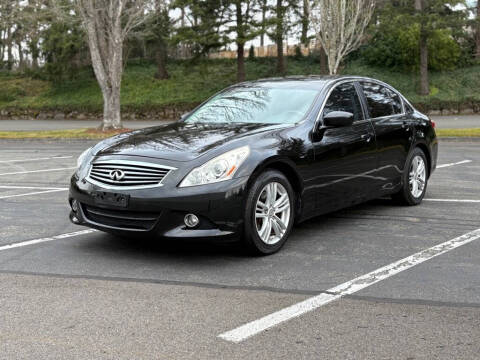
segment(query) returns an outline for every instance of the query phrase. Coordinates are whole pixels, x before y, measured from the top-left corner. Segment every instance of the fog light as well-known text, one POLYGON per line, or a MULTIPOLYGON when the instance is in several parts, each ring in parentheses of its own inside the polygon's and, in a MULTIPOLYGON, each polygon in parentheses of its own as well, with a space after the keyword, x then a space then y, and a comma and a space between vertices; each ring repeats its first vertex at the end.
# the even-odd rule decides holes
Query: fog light
POLYGON ((70 214, 70 220, 75 224, 80 224, 80 221, 76 215, 72 212, 70 214))
POLYGON ((184 219, 185 225, 190 228, 192 228, 198 225, 199 224, 199 220, 197 216, 193 214, 187 214, 184 219))
POLYGON ((78 202, 75 200, 73 200, 71 204, 71 206, 72 210, 76 213, 77 212, 79 208, 78 206, 78 202))

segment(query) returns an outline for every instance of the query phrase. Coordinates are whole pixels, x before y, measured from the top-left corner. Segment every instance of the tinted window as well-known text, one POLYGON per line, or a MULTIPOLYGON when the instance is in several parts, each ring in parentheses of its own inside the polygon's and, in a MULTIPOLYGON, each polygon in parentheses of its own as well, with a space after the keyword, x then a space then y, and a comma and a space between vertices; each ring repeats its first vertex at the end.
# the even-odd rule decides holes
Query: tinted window
POLYGON ((219 94, 211 99, 192 114, 185 121, 189 123, 273 123, 290 124, 298 122, 302 120, 308 112, 318 93, 316 90, 291 88, 238 87, 226 91, 219 94))
POLYGON ((363 120, 363 115, 361 106, 360 101, 353 83, 346 83, 338 85, 334 88, 329 97, 325 105, 323 115, 327 114, 333 111, 342 111, 349 112, 354 114, 354 121, 363 120))
POLYGON ((389 89, 381 85, 374 83, 370 83, 366 82, 361 84, 367 101, 369 111, 371 118, 375 118, 380 117, 389 116, 402 113, 402 106, 400 97, 396 93, 389 89))

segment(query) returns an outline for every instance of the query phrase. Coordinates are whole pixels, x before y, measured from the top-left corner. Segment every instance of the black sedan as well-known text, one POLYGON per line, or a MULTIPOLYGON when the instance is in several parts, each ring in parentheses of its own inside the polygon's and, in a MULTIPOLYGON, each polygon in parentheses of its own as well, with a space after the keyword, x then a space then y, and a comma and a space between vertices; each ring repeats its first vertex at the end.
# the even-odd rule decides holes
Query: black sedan
POLYGON ((294 224, 309 218, 380 197, 389 196, 405 205, 418 205, 424 197, 429 177, 436 167, 438 145, 433 122, 417 110, 394 88, 377 80, 358 77, 298 77, 255 81, 232 86, 217 94, 177 122, 122 134, 105 140, 84 152, 78 160, 78 169, 71 179, 70 196, 72 222, 123 236, 145 235, 150 237, 169 238, 240 240, 256 253, 270 254, 279 250, 286 241, 294 224))

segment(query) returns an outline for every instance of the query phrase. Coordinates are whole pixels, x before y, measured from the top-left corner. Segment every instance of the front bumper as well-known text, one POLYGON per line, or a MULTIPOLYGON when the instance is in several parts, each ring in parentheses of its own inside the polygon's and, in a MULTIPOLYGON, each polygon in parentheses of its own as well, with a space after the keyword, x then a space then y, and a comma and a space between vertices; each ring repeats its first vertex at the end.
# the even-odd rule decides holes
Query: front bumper
POLYGON ((71 180, 69 199, 71 205, 74 199, 79 204, 77 212, 72 210, 70 218, 73 223, 86 226, 108 232, 122 235, 188 239, 215 238, 225 241, 238 239, 243 234, 244 208, 248 177, 238 178, 213 184, 183 188, 164 186, 147 189, 123 190, 109 190, 80 179, 75 174, 71 180), (128 204, 124 206, 100 203, 97 201, 98 194, 103 192, 129 196, 128 204), (199 217, 200 222, 195 228, 188 228, 184 223, 184 216, 192 212, 199 217))

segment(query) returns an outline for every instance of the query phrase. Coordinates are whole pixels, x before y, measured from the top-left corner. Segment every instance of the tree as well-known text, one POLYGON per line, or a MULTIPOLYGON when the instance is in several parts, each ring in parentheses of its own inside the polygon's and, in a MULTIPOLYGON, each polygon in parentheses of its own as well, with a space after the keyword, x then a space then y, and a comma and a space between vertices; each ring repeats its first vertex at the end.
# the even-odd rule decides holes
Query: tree
POLYGON ((160 80, 168 79, 169 75, 167 70, 168 48, 170 40, 170 36, 172 25, 169 14, 169 6, 165 0, 156 0, 154 6, 154 14, 151 18, 150 22, 146 23, 146 30, 145 28, 146 37, 153 46, 155 53, 154 55, 157 66, 157 71, 154 77, 160 80))
POLYGON ((230 21, 226 16, 229 3, 224 0, 176 0, 171 7, 176 8, 180 8, 183 12, 184 26, 178 28, 173 41, 178 44, 183 44, 190 47, 193 53, 194 59, 197 59, 208 54, 211 50, 218 49, 232 40, 223 38, 221 29, 230 21))
MULTIPOLYGON (((43 30, 41 34, 42 40, 39 47, 40 53, 42 54, 44 61, 43 69, 50 80, 57 84, 69 79, 75 78, 79 73, 78 71, 80 67, 91 64, 88 60, 88 50, 86 42, 85 35, 77 21, 65 21, 62 19, 56 19, 50 18, 47 25, 43 30)), ((38 48, 34 47, 35 51, 38 48)), ((32 51, 32 58, 34 53, 32 51)))
POLYGON ((309 46, 310 39, 308 35, 308 33, 310 26, 310 4, 311 0, 303 0, 302 12, 301 17, 301 35, 300 39, 301 43, 305 46, 309 46))
POLYGON ((267 17, 268 4, 268 0, 260 0, 261 12, 261 25, 260 42, 260 46, 264 47, 265 43, 265 36, 266 32, 267 20, 266 15, 267 17))
POLYGON ((277 0, 273 5, 269 6, 269 11, 272 15, 268 21, 270 27, 273 27, 272 31, 268 33, 269 37, 275 42, 277 49, 277 59, 276 72, 282 75, 286 73, 286 66, 284 52, 284 40, 286 35, 291 29, 292 23, 290 20, 289 15, 294 12, 298 11, 298 1, 294 0, 277 0))
POLYGON ((476 35, 475 44, 476 42, 475 48, 476 50, 475 55, 476 59, 480 60, 480 0, 477 0, 476 15, 476 28, 475 37, 476 35))
POLYGON ((256 6, 257 4, 255 0, 231 0, 233 8, 233 25, 227 28, 227 34, 235 33, 235 41, 237 48, 237 81, 240 82, 245 81, 245 46, 246 42, 255 38, 262 31, 259 30, 260 26, 255 19, 255 15, 259 9, 256 6))
POLYGON ((274 19, 275 26, 274 29, 273 37, 277 47, 277 64, 276 69, 277 73, 282 74, 286 74, 286 68, 284 56, 284 51, 283 42, 286 29, 285 28, 285 20, 287 8, 283 0, 276 0, 276 5, 274 9, 275 16, 274 19))
POLYGON ((14 61, 13 52, 13 32, 15 28, 15 21, 17 10, 17 4, 12 4, 12 0, 0 0, 0 29, 2 34, 1 39, 1 56, 0 61, 3 62, 5 57, 5 52, 7 55, 6 69, 10 70, 12 69, 14 61))
POLYGON ((419 49, 420 53, 420 89, 419 91, 420 95, 428 95, 429 93, 428 66, 428 44, 427 46, 428 36, 425 21, 425 16, 422 16, 425 8, 424 0, 415 0, 415 11, 421 16, 420 23, 419 49))
POLYGON ((364 32, 372 16, 375 4, 375 0, 315 0, 312 10, 312 21, 314 24, 317 38, 327 55, 330 74, 336 74, 343 58, 351 52, 357 49, 361 44, 364 32))
POLYGON ((102 93, 104 104, 102 130, 117 129, 122 127, 120 101, 122 76, 124 67, 123 50, 124 42, 131 31, 147 20, 146 10, 151 1, 148 0, 73 0, 74 7, 80 17, 82 25, 86 33, 94 72, 102 93))

